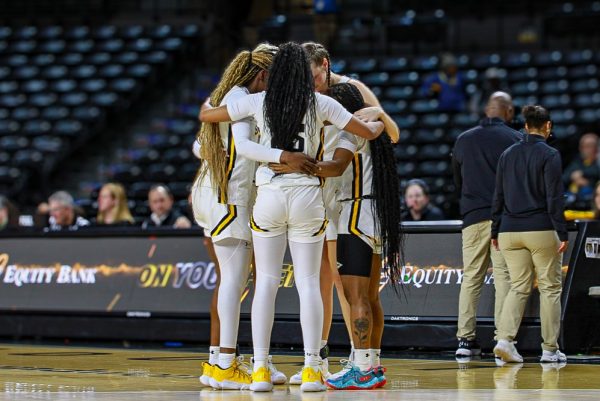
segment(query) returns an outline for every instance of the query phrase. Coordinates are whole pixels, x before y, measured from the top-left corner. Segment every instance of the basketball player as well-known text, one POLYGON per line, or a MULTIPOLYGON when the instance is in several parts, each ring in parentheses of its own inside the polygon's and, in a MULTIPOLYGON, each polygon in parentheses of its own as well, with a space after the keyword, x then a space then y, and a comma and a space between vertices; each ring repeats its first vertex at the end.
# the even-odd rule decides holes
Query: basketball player
MULTIPOLYGON (((318 283, 324 233, 327 223, 321 189, 321 179, 305 173, 277 175, 264 163, 257 169, 256 178, 258 193, 250 220, 256 260, 256 289, 252 309, 252 325, 254 349, 254 369, 250 388, 254 391, 271 391, 273 386, 267 367, 267 358, 274 315, 275 298, 280 282, 282 262, 288 239, 294 265, 295 278, 301 305, 300 315, 305 351, 305 365, 302 376, 301 391, 324 391, 319 352, 323 318, 323 307, 318 283)), ((247 96, 224 107, 203 111, 201 117, 203 121, 217 122, 254 117, 260 130, 260 143, 264 145, 265 153, 252 154, 247 157, 264 162, 286 162, 290 154, 304 154, 317 159, 321 159, 324 145, 322 129, 325 121, 349 132, 372 139, 381 134, 384 126, 381 122, 364 123, 354 117, 333 99, 315 93, 308 58, 301 46, 295 43, 287 43, 281 46, 272 63, 266 92, 247 96)), ((238 144, 249 136, 249 126, 243 134, 238 123, 234 128, 234 138, 238 144)), ((307 172, 314 171, 314 165, 308 161, 303 166, 307 172)))
MULTIPOLYGON (((201 381, 217 389, 241 389, 250 386, 251 378, 235 359, 240 310, 240 299, 248 279, 252 251, 248 212, 252 196, 255 162, 237 154, 230 123, 204 123, 199 133, 200 155, 204 162, 199 177, 199 184, 194 186, 193 201, 196 218, 210 235, 221 271, 217 305, 220 324, 220 351, 211 348, 209 362, 204 364, 201 381)), ((210 102, 216 105, 227 103, 265 89, 267 72, 277 48, 271 45, 261 44, 251 52, 243 51, 237 55, 226 69, 220 82, 210 96, 210 102)), ((271 378, 278 384, 284 384, 287 378, 270 363, 271 378)))
MULTIPOLYGON (((340 266, 339 270, 345 295, 350 306, 355 362, 350 361, 342 372, 331 376, 326 382, 329 387, 336 389, 371 389, 384 386, 386 381, 380 359, 381 340, 383 332, 383 311, 379 297, 382 251, 387 267, 386 273, 394 286, 398 282, 400 271, 400 253, 402 236, 399 230, 399 214, 398 181, 395 171, 395 163, 389 138, 381 136, 371 142, 342 132, 332 161, 319 162, 320 170, 317 175, 329 177, 343 175, 337 197, 342 211, 338 227, 338 259, 340 266)), ((357 87, 347 82, 330 86, 328 94, 341 103, 348 110, 354 112, 364 107, 364 101, 357 87)), ((277 172, 284 172, 280 166, 271 166, 277 172)))
MULTIPOLYGON (((348 307, 343 295, 340 276, 337 270, 336 251, 337 225, 340 214, 340 210, 336 201, 336 194, 339 190, 340 177, 330 177, 325 182, 323 189, 324 200, 327 213, 327 217, 330 221, 326 230, 326 240, 322 260, 320 283, 324 307, 324 317, 321 347, 321 355, 324 359, 323 369, 327 377, 328 367, 327 358, 328 352, 327 341, 331 327, 333 308, 333 288, 335 284, 347 329, 350 337, 351 330, 349 324, 348 307)), ((359 110, 356 116, 364 121, 375 121, 380 120, 384 122, 386 131, 393 142, 397 142, 399 137, 399 130, 394 120, 383 111, 377 98, 369 88, 361 82, 351 78, 331 72, 329 52, 321 45, 316 43, 308 42, 302 45, 309 57, 316 90, 324 95, 332 84, 351 82, 358 88, 366 102, 373 106, 359 110)), ((335 151, 339 132, 335 126, 326 126, 325 131, 325 149, 323 160, 331 160, 335 151)), ((301 384, 301 371, 290 377, 290 384, 301 384)))
MULTIPOLYGON (((194 203, 195 193, 199 187, 199 176, 197 176, 192 187, 188 200, 192 207, 194 215, 194 219, 199 226, 203 228, 203 243, 215 268, 215 273, 217 278, 211 299, 210 310, 210 325, 209 362, 202 362, 203 371, 199 379, 202 384, 206 386, 210 386, 210 378, 212 375, 212 366, 218 363, 220 330, 220 325, 217 307, 220 282, 220 271, 217 258, 211 238, 207 234, 208 223, 205 223, 202 219, 200 211, 201 206, 197 199, 194 203)), ((193 154, 201 161, 200 146, 197 140, 193 144, 193 154)))

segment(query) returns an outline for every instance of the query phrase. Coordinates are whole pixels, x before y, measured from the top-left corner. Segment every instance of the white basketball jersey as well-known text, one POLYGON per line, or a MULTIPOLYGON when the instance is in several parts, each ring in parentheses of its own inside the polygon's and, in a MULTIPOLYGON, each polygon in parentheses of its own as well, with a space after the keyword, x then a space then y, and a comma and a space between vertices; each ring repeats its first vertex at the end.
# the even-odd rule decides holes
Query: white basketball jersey
MULTIPOLYGON (((252 197, 254 176, 256 169, 256 162, 237 154, 234 140, 232 132, 232 123, 228 122, 226 123, 219 123, 219 129, 223 146, 226 151, 227 165, 226 163, 227 194, 223 194, 216 188, 214 188, 219 203, 224 203, 246 207, 249 206, 252 197)), ((222 106, 250 95, 246 87, 235 86, 225 95, 220 104, 222 106)), ((250 140, 257 141, 258 137, 258 132, 255 121, 248 119, 251 131, 250 140)), ((202 186, 212 186, 208 173, 202 182, 202 186)))
POLYGON ((341 187, 338 193, 338 201, 344 201, 358 199, 371 195, 373 176, 373 169, 371 153, 369 141, 364 138, 362 138, 342 131, 342 138, 355 144, 357 150, 354 155, 352 162, 346 169, 342 175, 341 183, 341 187))
MULTIPOLYGON (((316 94, 316 120, 312 127, 306 124, 306 117, 304 117, 302 131, 298 135, 295 145, 296 150, 304 153, 316 159, 322 159, 324 151, 324 122, 327 121, 340 129, 346 126, 353 116, 347 111, 335 100, 326 96, 316 94)), ((233 120, 238 120, 253 116, 260 131, 259 143, 270 148, 272 136, 264 118, 263 108, 266 92, 261 93, 249 95, 235 102, 227 104, 228 113, 233 120)), ((318 177, 297 173, 276 175, 265 163, 261 163, 256 172, 256 186, 274 183, 283 186, 294 186, 321 185, 322 181, 318 177)))

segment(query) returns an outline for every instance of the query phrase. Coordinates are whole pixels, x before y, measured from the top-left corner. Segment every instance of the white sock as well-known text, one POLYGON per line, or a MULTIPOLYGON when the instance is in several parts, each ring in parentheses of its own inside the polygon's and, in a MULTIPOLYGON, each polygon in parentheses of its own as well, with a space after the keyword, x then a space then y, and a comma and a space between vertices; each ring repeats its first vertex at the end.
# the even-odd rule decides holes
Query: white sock
POLYGON ((370 353, 371 362, 371 366, 374 367, 381 366, 380 356, 381 350, 379 349, 369 349, 370 353))
POLYGON ((268 352, 269 352, 268 348, 266 349, 259 349, 255 347, 254 350, 254 354, 253 359, 254 363, 253 366, 253 370, 256 371, 261 367, 268 368, 268 352))
POLYGON ((351 342, 351 351, 348 358, 350 362, 354 362, 355 358, 355 351, 354 346, 351 342))
POLYGON ((319 369, 319 368, 321 364, 321 359, 318 350, 313 350, 309 351, 305 350, 305 362, 304 366, 313 368, 315 370, 319 369))
POLYGON ((321 340, 321 349, 325 347, 327 344, 327 340, 321 340))
POLYGON ((235 353, 220 353, 218 359, 218 365, 223 369, 227 369, 232 366, 235 357, 235 353))
POLYGON ((367 371, 371 366, 370 350, 368 349, 355 349, 354 352, 354 358, 355 356, 354 364, 362 371, 367 371))
POLYGON ((209 364, 214 365, 218 363, 219 361, 220 347, 218 346, 210 346, 209 349, 209 364))

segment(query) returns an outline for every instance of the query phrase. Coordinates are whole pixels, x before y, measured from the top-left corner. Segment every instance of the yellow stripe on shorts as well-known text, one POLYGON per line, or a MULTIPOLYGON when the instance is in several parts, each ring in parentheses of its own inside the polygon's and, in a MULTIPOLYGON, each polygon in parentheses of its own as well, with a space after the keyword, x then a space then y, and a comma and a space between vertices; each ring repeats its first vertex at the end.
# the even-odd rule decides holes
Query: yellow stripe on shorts
POLYGON ((253 215, 251 215, 250 218, 250 226, 253 231, 262 232, 267 232, 270 230, 263 229, 258 226, 255 221, 253 217, 253 215))
POLYGON ((324 233, 328 224, 329 220, 325 218, 321 226, 317 232, 312 235, 314 238, 314 236, 318 236, 324 233))
POLYGON ((215 236, 219 235, 222 231, 230 225, 237 216, 237 209, 236 205, 227 205, 228 209, 228 213, 221 219, 215 228, 211 231, 210 235, 215 236))

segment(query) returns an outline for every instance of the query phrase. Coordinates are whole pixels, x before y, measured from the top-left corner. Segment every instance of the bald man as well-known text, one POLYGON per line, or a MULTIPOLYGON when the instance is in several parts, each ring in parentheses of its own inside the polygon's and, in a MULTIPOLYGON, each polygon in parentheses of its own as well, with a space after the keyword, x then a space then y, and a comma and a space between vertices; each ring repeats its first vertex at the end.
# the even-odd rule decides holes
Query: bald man
POLYGON ((491 247, 491 209, 495 185, 496 168, 501 154, 508 148, 522 139, 522 135, 506 125, 515 116, 511 96, 504 92, 495 92, 489 97, 485 110, 486 117, 475 127, 463 133, 457 138, 453 151, 452 160, 455 183, 460 194, 460 209, 463 221, 462 236, 462 246, 464 274, 460 290, 457 334, 458 346, 455 356, 459 360, 481 354, 481 349, 476 337, 476 317, 481 291, 490 262, 493 266, 495 293, 495 322, 500 315, 504 299, 510 287, 510 280, 504 259, 500 253, 491 247))

